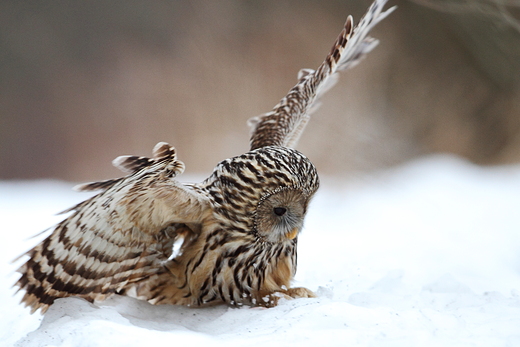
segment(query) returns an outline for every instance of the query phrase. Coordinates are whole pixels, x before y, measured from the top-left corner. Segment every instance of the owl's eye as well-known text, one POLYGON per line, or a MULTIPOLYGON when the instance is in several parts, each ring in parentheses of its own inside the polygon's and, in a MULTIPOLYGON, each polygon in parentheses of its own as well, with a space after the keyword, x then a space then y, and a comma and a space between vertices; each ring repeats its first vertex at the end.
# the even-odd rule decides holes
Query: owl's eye
POLYGON ((282 216, 286 213, 287 209, 283 207, 275 207, 273 210, 274 213, 278 216, 282 216))

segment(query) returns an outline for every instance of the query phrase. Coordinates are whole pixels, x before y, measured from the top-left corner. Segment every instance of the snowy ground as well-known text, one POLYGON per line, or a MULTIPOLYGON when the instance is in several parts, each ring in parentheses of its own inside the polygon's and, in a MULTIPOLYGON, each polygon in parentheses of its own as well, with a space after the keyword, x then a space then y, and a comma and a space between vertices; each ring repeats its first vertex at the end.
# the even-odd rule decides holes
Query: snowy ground
POLYGON ((27 238, 62 219, 53 215, 87 196, 70 190, 73 184, 56 182, 0 182, 0 214, 3 241, 0 246, 0 301, 0 346, 122 346, 151 345, 156 342, 171 345, 204 343, 229 346, 302 345, 317 346, 520 346, 520 166, 481 168, 452 157, 436 156, 413 162, 398 168, 347 182, 341 182, 333 189, 334 182, 323 177, 323 186, 313 203, 300 239, 297 284, 317 291, 319 298, 284 301, 273 309, 215 307, 206 309, 192 309, 181 307, 156 307, 128 298, 117 297, 98 307, 79 299, 60 299, 43 318, 38 314, 32 315, 18 303, 20 294, 13 297, 16 265, 9 262, 43 237, 27 238))

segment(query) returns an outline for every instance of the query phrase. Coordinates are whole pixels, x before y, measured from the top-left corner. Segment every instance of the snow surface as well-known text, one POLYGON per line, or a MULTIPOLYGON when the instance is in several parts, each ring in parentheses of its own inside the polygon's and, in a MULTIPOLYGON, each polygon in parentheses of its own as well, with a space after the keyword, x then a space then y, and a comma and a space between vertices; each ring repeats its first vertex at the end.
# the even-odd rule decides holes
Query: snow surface
POLYGON ((439 155, 418 160, 400 167, 343 182, 322 177, 322 186, 311 206, 304 231, 299 239, 299 266, 295 285, 307 287, 317 292, 319 298, 282 301, 277 307, 271 309, 218 307, 199 309, 170 306, 154 306, 127 297, 115 297, 96 306, 77 298, 59 299, 43 318, 38 314, 32 315, 18 303, 22 295, 11 287, 19 275, 14 272, 21 262, 11 263, 13 259, 28 249, 45 236, 29 237, 61 220, 64 216, 54 214, 89 196, 69 190, 74 184, 52 181, 0 182, 0 216, 3 240, 0 246, 1 280, 0 346, 137 346, 158 344, 177 345, 181 343, 235 346, 295 345, 356 346, 520 346, 520 166, 477 167, 455 157, 439 155))

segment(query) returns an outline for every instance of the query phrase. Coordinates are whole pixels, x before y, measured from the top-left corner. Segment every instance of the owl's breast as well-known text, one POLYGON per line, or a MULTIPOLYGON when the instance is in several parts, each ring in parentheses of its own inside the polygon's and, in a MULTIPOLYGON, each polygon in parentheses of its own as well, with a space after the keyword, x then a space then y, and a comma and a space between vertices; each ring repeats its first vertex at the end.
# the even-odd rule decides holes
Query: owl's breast
POLYGON ((174 266, 170 270, 182 288, 188 305, 193 306, 201 306, 215 304, 223 302, 232 305, 256 305, 263 293, 269 293, 286 290, 290 286, 290 282, 296 271, 296 241, 273 244, 260 242, 252 235, 243 235, 239 237, 234 233, 217 229, 205 234, 204 232, 193 241, 174 262, 174 266))

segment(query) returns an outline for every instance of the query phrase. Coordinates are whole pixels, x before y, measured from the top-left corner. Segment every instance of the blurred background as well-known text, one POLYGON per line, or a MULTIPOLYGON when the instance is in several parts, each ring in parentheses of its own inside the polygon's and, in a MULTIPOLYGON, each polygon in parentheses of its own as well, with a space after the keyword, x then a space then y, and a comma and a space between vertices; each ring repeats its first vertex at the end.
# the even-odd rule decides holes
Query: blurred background
MULTIPOLYGON (((372 1, 368 0, 234 0, 208 1, 178 0, 76 1, 54 0, 0 0, 0 179, 54 178, 75 181, 97 180, 122 175, 110 163, 116 156, 126 154, 149 155, 156 142, 166 141, 175 146, 189 173, 209 173, 218 161, 248 151, 249 130, 246 125, 247 119, 270 110, 296 82, 297 72, 302 68, 316 68, 328 52, 349 13, 357 21, 372 1)), ((520 162, 520 0, 390 0, 388 6, 399 5, 399 9, 377 26, 371 34, 382 42, 359 66, 341 75, 340 81, 323 99, 323 106, 314 114, 297 147, 312 160, 323 174, 342 176, 391 166, 427 153, 442 152, 453 153, 480 164, 515 163, 520 162)))

